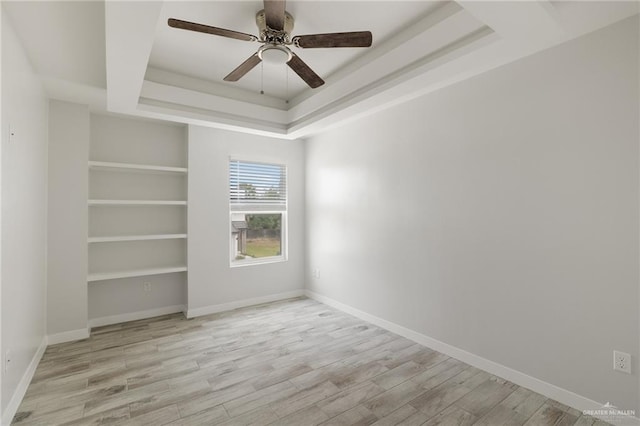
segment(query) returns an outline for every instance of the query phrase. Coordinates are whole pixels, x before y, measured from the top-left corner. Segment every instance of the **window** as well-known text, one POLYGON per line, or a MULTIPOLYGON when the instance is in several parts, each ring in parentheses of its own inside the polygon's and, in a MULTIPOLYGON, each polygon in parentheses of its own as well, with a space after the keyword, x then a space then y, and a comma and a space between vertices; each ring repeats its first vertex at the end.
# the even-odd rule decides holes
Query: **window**
POLYGON ((230 258, 231 266, 237 266, 286 260, 287 198, 286 175, 286 166, 282 165, 243 161, 231 159, 229 165, 230 221, 230 258))

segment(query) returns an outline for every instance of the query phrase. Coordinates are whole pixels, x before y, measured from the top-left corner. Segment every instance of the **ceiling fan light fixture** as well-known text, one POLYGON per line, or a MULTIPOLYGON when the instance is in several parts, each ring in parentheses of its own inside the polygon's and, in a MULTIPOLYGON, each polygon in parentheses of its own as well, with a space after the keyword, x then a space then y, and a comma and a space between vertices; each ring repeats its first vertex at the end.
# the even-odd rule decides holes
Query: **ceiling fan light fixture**
POLYGON ((269 44, 264 44, 258 51, 258 55, 261 60, 268 64, 277 64, 279 65, 284 64, 290 61, 292 57, 292 52, 285 46, 281 45, 269 44))

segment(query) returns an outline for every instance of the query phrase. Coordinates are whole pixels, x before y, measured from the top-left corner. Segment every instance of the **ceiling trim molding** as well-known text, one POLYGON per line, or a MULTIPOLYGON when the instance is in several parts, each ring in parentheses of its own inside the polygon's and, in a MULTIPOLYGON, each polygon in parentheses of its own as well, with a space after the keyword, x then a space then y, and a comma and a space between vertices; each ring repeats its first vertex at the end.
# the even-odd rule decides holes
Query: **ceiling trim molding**
POLYGON ((164 102, 152 99, 140 98, 135 114, 140 116, 202 126, 272 137, 287 139, 294 139, 287 136, 287 126, 259 120, 251 120, 246 117, 198 108, 164 102))
POLYGON ((331 83, 350 76, 362 68, 375 61, 381 57, 421 36, 421 34, 432 29, 453 16, 461 13, 465 13, 463 8, 455 2, 447 2, 436 9, 428 13, 390 38, 377 44, 374 49, 369 50, 361 56, 324 78, 328 86, 322 86, 318 89, 308 89, 290 101, 292 108, 301 104, 310 98, 315 96, 330 87, 331 83))
POLYGON ((416 92, 416 84, 412 84, 410 80, 425 74, 437 67, 475 50, 499 40, 498 36, 488 27, 483 27, 470 34, 464 36, 423 57, 396 71, 386 75, 371 83, 330 103, 308 115, 297 120, 290 122, 289 128, 290 132, 302 132, 305 126, 336 113, 346 108, 368 100, 377 103, 381 94, 388 91, 393 92, 393 96, 401 96, 401 92, 407 91, 416 92), (404 88, 404 84, 411 87, 404 88))
POLYGON ((180 87, 185 89, 208 94, 222 98, 240 100, 249 103, 282 110, 285 111, 290 107, 285 100, 266 94, 261 94, 257 92, 238 88, 227 84, 209 81, 196 78, 149 66, 145 76, 145 80, 170 86, 180 87))
POLYGON ((279 125, 284 125, 288 124, 288 116, 287 112, 279 109, 262 106, 247 102, 222 97, 206 93, 144 80, 140 97, 178 105, 182 105, 225 115, 242 116, 246 117, 248 121, 255 120, 272 123, 279 125))
POLYGON ((565 38, 566 34, 559 22, 559 18, 553 5, 547 0, 498 2, 486 1, 458 0, 459 4, 472 15, 490 27, 503 38, 517 41, 522 44, 535 44, 548 45, 565 38))
POLYGON ((408 66, 418 58, 422 58, 463 37, 483 27, 483 24, 461 8, 455 3, 446 3, 416 23, 381 45, 372 50, 333 75, 327 78, 327 84, 310 97, 298 102, 294 100, 290 109, 291 121, 296 121, 308 115, 315 110, 323 107, 348 93, 353 92, 369 85, 388 75, 408 66))

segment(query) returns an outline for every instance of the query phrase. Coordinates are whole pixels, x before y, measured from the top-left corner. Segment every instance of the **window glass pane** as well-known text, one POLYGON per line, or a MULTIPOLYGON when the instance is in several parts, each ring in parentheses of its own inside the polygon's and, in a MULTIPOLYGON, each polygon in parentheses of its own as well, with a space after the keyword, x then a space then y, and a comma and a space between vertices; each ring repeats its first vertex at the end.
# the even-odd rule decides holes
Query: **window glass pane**
POLYGON ((233 258, 237 261, 248 259, 255 259, 278 256, 282 255, 282 213, 232 213, 232 240, 235 246, 233 258))

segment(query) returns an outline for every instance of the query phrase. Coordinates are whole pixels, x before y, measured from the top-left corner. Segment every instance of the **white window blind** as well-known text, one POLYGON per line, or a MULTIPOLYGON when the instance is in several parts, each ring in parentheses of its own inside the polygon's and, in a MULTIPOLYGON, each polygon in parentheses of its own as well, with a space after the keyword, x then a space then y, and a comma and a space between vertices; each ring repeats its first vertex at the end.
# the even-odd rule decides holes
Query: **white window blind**
POLYGON ((286 166, 282 165, 252 162, 230 159, 229 168, 229 178, 230 204, 231 210, 264 210, 285 211, 287 203, 286 166))

